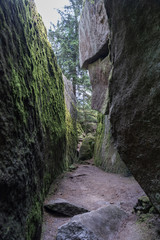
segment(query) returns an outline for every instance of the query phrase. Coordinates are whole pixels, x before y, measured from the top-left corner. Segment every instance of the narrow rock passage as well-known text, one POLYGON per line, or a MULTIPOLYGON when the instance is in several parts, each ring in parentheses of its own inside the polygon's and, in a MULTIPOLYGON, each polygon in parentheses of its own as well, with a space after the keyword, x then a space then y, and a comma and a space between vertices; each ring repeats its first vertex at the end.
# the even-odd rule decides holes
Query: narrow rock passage
MULTIPOLYGON (((121 175, 107 173, 96 167, 92 163, 90 160, 90 164, 86 163, 79 165, 77 169, 71 172, 64 174, 63 178, 56 181, 57 189, 55 193, 52 192, 55 187, 55 183, 51 188, 50 192, 45 202, 47 204, 50 200, 54 200, 60 198, 64 199, 72 203, 88 209, 89 211, 94 210, 107 205, 115 205, 127 212, 129 217, 128 217, 127 221, 119 231, 117 238, 112 240, 151 240, 150 232, 149 229, 143 229, 142 225, 137 223, 137 218, 135 214, 133 214, 133 208, 136 204, 138 198, 145 194, 133 177, 125 177, 121 175)), ((70 217, 62 217, 51 214, 44 211, 43 227, 42 236, 41 240, 55 240, 58 227, 69 221, 70 217)), ((156 240, 158 238, 151 238, 156 240)))

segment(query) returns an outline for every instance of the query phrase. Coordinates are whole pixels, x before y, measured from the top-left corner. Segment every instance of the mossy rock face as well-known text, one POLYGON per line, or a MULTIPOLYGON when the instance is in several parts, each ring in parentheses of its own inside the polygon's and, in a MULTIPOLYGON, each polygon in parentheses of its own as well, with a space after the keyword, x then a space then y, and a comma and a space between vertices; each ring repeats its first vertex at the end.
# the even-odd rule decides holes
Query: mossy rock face
POLYGON ((122 174, 127 177, 127 176, 131 176, 130 175, 129 171, 124 163, 121 159, 114 145, 113 138, 111 132, 111 128, 109 119, 107 115, 99 114, 98 117, 98 124, 95 141, 94 156, 94 161, 96 165, 100 167, 107 172, 122 174))
POLYGON ((93 156, 94 149, 95 137, 93 135, 89 134, 90 135, 86 136, 82 143, 82 145, 80 149, 79 156, 79 160, 84 160, 91 159, 93 156))
POLYGON ((77 150, 77 141, 78 143, 77 136, 77 128, 76 119, 77 115, 76 102, 76 98, 73 92, 73 88, 71 80, 70 82, 63 74, 64 87, 65 99, 65 105, 66 105, 65 109, 66 111, 65 115, 66 125, 66 159, 65 164, 67 169, 69 168, 70 164, 74 163, 77 159, 77 153, 76 148, 77 150))
POLYGON ((65 117, 66 113, 64 98, 64 86, 62 78, 62 74, 57 64, 55 56, 47 39, 46 30, 39 15, 36 10, 33 1, 23 0, 2 0, 0 3, 0 160, 0 187, 1 191, 0 198, 1 219, 0 224, 0 235, 3 240, 19 239, 24 240, 38 239, 39 237, 42 219, 42 204, 45 195, 53 179, 63 170, 66 165, 66 148, 67 137, 72 133, 72 129, 66 131, 66 124, 69 118, 65 117))

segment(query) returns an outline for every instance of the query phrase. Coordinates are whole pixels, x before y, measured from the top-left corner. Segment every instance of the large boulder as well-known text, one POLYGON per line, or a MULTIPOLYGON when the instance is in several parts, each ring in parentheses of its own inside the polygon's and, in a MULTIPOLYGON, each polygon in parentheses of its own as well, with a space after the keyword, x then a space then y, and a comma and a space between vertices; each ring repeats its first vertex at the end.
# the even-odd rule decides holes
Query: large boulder
POLYGON ((113 137, 121 157, 127 165, 136 179, 150 198, 151 201, 160 212, 160 162, 159 158, 160 154, 160 142, 159 138, 160 128, 160 106, 159 102, 160 96, 160 17, 160 2, 156 0, 149 2, 144 0, 140 1, 123 0, 123 2, 119 0, 106 0, 105 5, 110 21, 110 28, 112 33, 111 42, 111 49, 110 53, 113 66, 113 71, 109 86, 110 109, 109 111, 113 137))
MULTIPOLYGON (((145 0, 140 1, 124 0, 103 0, 106 11, 101 11, 107 15, 110 30, 106 29, 106 34, 110 31, 109 49, 110 49, 109 57, 112 64, 110 75, 105 75, 108 79, 109 93, 107 101, 105 100, 107 106, 105 112, 110 120, 111 126, 111 132, 114 142, 114 146, 118 151, 122 160, 125 162, 129 169, 145 191, 156 208, 160 213, 160 164, 159 160, 160 152, 160 143, 159 139, 160 125, 160 108, 159 99, 160 95, 159 84, 160 70, 159 66, 160 46, 160 19, 159 15, 160 9, 160 3, 156 0, 149 2, 145 0)), ((88 19, 82 14, 80 29, 84 28, 83 34, 80 34, 80 46, 90 33, 85 26, 88 24, 88 19)), ((102 52, 97 50, 96 58, 92 58, 92 63, 102 59, 108 54, 108 50, 101 48, 102 52)), ((83 67, 88 68, 88 63, 90 63, 90 57, 83 53, 83 49, 80 47, 81 55, 84 55, 85 59, 83 67)), ((97 4, 102 2, 97 0, 90 8, 90 19, 92 20, 94 13, 91 9, 96 9, 97 4)), ((96 36, 92 37, 93 43, 97 36, 97 26, 93 23, 91 31, 96 36)), ((86 13, 89 3, 85 3, 84 14, 86 13)), ((103 80, 99 76, 97 80, 101 86, 103 80)))
POLYGON ((73 240, 79 239, 80 240, 89 240, 93 239, 104 240, 115 239, 116 237, 117 232, 119 228, 127 217, 127 214, 122 210, 115 206, 106 206, 108 207, 103 207, 97 210, 89 212, 84 214, 78 215, 72 218, 71 222, 68 223, 62 226, 58 229, 57 240, 64 240, 68 239, 73 240), (86 239, 84 236, 87 235, 86 239))

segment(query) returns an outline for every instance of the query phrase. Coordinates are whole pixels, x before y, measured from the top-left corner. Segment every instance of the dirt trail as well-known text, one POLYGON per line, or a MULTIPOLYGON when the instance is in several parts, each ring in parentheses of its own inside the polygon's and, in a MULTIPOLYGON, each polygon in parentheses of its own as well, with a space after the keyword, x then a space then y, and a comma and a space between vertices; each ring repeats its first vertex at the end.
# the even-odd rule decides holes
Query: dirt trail
MULTIPOLYGON (((118 238, 112 240, 158 240, 157 236, 151 226, 150 230, 145 223, 137 223, 137 217, 133 212, 133 208, 136 204, 138 198, 145 194, 133 177, 125 177, 121 175, 115 174, 107 173, 96 167, 92 165, 92 162, 89 164, 78 165, 77 169, 71 172, 66 173, 63 178, 57 181, 58 186, 57 191, 53 194, 52 187, 48 196, 45 202, 46 203, 52 199, 62 198, 69 201, 74 204, 79 205, 90 210, 94 210, 99 208, 110 204, 118 206, 129 214, 129 217, 127 221, 119 231, 118 238)), ((55 240, 58 227, 69 221, 70 218, 66 217, 61 217, 49 214, 44 211, 44 219, 42 235, 42 240, 55 240)))

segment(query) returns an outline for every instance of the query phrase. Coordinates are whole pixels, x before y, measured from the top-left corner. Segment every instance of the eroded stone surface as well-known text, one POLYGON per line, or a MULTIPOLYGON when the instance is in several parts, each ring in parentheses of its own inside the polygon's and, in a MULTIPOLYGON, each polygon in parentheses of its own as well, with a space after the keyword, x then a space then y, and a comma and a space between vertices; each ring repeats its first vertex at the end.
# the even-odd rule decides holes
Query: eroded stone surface
POLYGON ((80 23, 79 28, 80 46, 79 44, 80 52, 80 63, 81 67, 85 68, 91 63, 95 61, 100 57, 106 57, 108 53, 108 41, 110 32, 109 30, 108 23, 108 19, 105 8, 104 7, 104 1, 102 0, 94 0, 94 2, 87 0, 86 0, 84 8, 82 14, 80 23))

